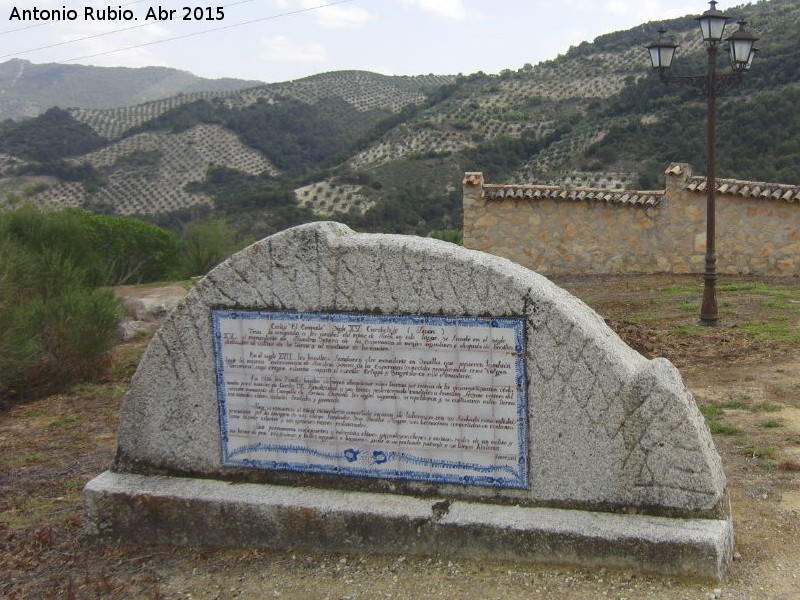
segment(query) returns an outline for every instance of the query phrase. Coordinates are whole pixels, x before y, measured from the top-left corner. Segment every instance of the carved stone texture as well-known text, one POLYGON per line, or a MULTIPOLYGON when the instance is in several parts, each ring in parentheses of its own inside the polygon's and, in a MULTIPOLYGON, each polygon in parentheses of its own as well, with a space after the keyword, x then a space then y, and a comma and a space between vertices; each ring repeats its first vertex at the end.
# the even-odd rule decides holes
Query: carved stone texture
POLYGON ((228 259, 206 276, 168 318, 144 355, 122 408, 116 471, 143 474, 185 475, 241 481, 433 496, 513 505, 644 513, 653 515, 726 519, 725 477, 706 425, 676 369, 665 359, 649 361, 624 344, 593 310, 540 275, 504 259, 434 240, 407 236, 358 234, 338 223, 324 222, 297 227, 257 242, 228 259), (528 441, 529 489, 500 489, 233 468, 222 465, 210 311, 223 308, 352 313, 516 317, 525 321, 529 437, 528 441))

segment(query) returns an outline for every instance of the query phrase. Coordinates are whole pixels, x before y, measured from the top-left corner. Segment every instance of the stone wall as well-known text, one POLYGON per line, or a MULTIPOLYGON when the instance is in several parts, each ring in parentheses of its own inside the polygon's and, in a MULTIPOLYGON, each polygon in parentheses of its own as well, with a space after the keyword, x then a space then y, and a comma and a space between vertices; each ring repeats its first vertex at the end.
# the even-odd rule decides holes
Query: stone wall
MULTIPOLYGON (((618 273, 701 273, 704 267, 706 216, 706 179, 693 176, 688 164, 675 164, 667 170, 666 189, 657 191, 604 190, 527 185, 496 185, 484 183, 482 173, 467 173, 464 180, 464 246, 505 257, 544 274, 577 273, 601 274, 618 273)), ((718 179, 716 208, 717 222, 717 266, 720 273, 776 276, 800 276, 800 187, 718 179)))

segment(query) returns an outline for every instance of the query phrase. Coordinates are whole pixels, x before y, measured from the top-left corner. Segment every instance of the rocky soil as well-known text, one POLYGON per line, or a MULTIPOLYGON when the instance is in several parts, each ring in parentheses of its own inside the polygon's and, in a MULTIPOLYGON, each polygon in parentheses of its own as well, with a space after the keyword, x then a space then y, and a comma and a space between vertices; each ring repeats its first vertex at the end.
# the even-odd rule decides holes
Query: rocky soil
MULTIPOLYGON (((85 482, 107 468, 113 459, 118 407, 149 334, 134 335, 116 347, 104 382, 76 386, 64 393, 17 406, 0 414, 0 598, 166 598, 403 599, 430 598, 499 599, 530 598, 701 599, 800 598, 800 357, 800 284, 796 281, 755 282, 735 279, 719 292, 723 323, 712 329, 695 326, 701 288, 696 277, 650 277, 575 278, 556 281, 593 306, 622 337, 646 356, 665 356, 677 364, 705 414, 729 478, 736 538, 736 559, 726 580, 720 583, 676 580, 620 571, 572 569, 509 563, 456 561, 443 557, 356 555, 329 556, 287 551, 130 546, 125 544, 100 544, 84 535, 81 520, 81 490, 85 482)), ((117 289, 120 294, 147 302, 167 303, 186 292, 181 286, 117 289)))

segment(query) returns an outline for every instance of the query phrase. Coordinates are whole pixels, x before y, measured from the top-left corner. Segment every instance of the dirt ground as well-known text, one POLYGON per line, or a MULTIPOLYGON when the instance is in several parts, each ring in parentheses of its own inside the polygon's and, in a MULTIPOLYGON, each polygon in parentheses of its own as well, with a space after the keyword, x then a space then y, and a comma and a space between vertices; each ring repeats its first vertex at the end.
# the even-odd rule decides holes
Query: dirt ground
MULTIPOLYGON (((590 570, 406 556, 338 556, 240 549, 201 549, 100 544, 82 534, 81 491, 86 482, 112 464, 119 404, 147 339, 135 339, 117 346, 105 381, 73 387, 61 394, 18 405, 0 415, 0 598, 282 598, 286 599, 539 598, 691 599, 718 598, 800 599, 800 295, 799 280, 759 282, 724 277, 720 292, 721 325, 713 328, 696 326, 701 289, 698 277, 636 277, 572 278, 555 281, 595 308, 626 341, 648 357, 665 356, 678 366, 705 416, 723 460, 730 485, 736 541, 736 559, 724 583, 675 580, 622 571, 590 570)), ((186 292, 182 286, 152 287, 117 289, 125 296, 168 296, 186 292)))

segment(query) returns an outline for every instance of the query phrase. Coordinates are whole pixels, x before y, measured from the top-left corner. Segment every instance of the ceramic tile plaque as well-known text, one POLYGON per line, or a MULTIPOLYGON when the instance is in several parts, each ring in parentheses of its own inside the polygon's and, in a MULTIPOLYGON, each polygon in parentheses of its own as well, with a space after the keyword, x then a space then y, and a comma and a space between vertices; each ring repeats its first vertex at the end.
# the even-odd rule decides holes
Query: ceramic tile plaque
POLYGON ((515 318, 438 317, 216 310, 212 316, 223 464, 233 466, 511 488, 527 488, 527 419, 523 321, 515 318))

